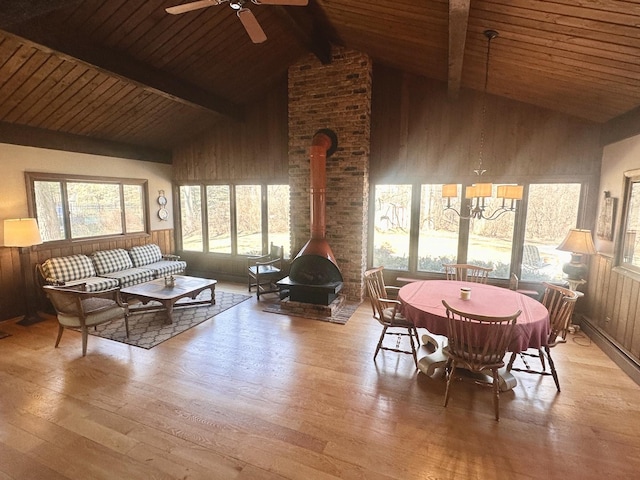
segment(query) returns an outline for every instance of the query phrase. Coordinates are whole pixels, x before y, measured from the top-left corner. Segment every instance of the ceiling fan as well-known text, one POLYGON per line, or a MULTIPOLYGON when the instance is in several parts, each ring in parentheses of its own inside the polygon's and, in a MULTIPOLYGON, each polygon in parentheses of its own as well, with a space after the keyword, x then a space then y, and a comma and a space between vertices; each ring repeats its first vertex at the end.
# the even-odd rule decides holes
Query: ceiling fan
MULTIPOLYGON (((253 43, 263 43, 267 38, 265 33, 252 12, 244 6, 249 0, 200 0, 171 7, 164 9, 167 13, 175 15, 212 6, 216 6, 228 2, 232 9, 236 10, 237 15, 244 27, 253 43)), ((309 0, 251 0, 255 5, 276 5, 299 6, 306 6, 309 0)))

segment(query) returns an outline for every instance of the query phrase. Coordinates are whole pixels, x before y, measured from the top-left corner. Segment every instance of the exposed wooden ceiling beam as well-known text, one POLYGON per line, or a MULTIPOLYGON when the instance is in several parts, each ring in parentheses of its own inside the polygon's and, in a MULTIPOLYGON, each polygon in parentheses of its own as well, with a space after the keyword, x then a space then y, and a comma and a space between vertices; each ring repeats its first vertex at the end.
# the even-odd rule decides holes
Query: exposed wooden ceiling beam
POLYGON ((125 81, 133 83, 146 90, 184 104, 241 121, 245 118, 243 107, 206 91, 194 85, 185 82, 167 73, 143 64, 130 57, 90 43, 87 38, 76 38, 68 32, 53 29, 50 23, 40 19, 26 23, 13 23, 5 26, 1 29, 21 41, 39 49, 53 53, 71 61, 81 62, 106 74, 116 76, 125 81))
POLYGON ((291 7, 276 6, 275 10, 278 14, 287 24, 291 31, 302 45, 319 59, 321 63, 326 65, 330 64, 332 60, 331 49, 331 44, 328 38, 320 29, 312 16, 308 13, 307 9, 303 9, 291 7))
POLYGON ((69 134, 4 122, 0 122, 0 143, 44 148, 58 150, 139 160, 167 164, 172 164, 172 155, 171 151, 138 146, 77 135, 69 134))
POLYGON ((448 47, 448 94, 450 98, 457 98, 460 91, 468 21, 470 6, 470 0, 449 0, 449 24, 448 47))

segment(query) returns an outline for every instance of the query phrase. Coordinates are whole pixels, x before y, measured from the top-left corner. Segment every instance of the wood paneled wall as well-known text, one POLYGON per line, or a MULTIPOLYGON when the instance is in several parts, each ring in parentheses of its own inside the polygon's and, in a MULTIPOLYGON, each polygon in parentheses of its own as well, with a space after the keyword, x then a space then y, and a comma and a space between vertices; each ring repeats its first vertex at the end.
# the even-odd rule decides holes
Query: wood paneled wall
POLYGON ((173 179, 181 183, 209 181, 234 182, 246 180, 266 179, 288 183, 288 141, 287 118, 287 81, 285 77, 263 100, 248 107, 245 122, 229 120, 220 123, 212 130, 191 143, 174 150, 173 167, 173 179))
POLYGON ((602 149, 599 143, 600 125, 503 98, 487 95, 485 114, 483 114, 483 93, 463 88, 457 100, 447 98, 447 84, 374 65, 371 149, 371 183, 387 179, 391 181, 414 181, 418 178, 437 182, 472 181, 477 179, 473 171, 478 165, 482 132, 484 125, 483 165, 486 170, 485 178, 489 181, 525 181, 543 178, 581 180, 596 186, 599 179, 602 149))
MULTIPOLYGON (((38 290, 34 282, 35 264, 44 262, 47 258, 80 254, 89 254, 97 250, 105 250, 119 248, 129 249, 134 246, 152 243, 158 244, 163 253, 173 253, 175 249, 174 233, 172 229, 152 231, 149 235, 125 238, 112 238, 100 241, 84 241, 53 248, 42 246, 31 247, 25 255, 28 256, 29 272, 26 282, 29 288, 38 293, 36 297, 40 297, 38 290)), ((0 247, 0 321, 23 315, 25 308, 25 296, 22 288, 23 282, 23 276, 21 267, 20 252, 18 248, 0 247)))
POLYGON ((585 316, 588 327, 592 328, 615 347, 640 369, 640 277, 630 273, 614 267, 612 256, 596 255, 591 257, 587 290, 584 300, 586 305, 585 316))

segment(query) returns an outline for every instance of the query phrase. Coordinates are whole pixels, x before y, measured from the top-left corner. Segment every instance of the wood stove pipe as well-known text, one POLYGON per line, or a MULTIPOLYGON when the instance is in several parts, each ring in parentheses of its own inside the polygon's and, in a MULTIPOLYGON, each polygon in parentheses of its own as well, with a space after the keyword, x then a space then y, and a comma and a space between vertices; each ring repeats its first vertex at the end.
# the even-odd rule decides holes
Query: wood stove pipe
POLYGON ((320 129, 314 135, 310 149, 310 208, 311 238, 298 254, 296 259, 304 255, 316 255, 327 259, 337 266, 334 255, 326 239, 326 158, 333 154, 337 148, 337 135, 330 129, 320 129))

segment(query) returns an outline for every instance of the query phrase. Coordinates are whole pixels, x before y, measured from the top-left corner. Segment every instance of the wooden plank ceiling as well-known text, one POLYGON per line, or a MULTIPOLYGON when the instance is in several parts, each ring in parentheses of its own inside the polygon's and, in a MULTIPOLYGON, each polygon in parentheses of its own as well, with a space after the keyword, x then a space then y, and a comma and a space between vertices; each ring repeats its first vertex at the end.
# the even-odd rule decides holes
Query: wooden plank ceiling
POLYGON ((487 41, 482 32, 490 27, 500 33, 491 45, 488 92, 600 123, 608 122, 640 106, 640 2, 604 0, 419 0, 311 0, 306 7, 257 5, 247 0, 244 6, 252 11, 268 37, 265 43, 253 44, 227 0, 221 4, 178 15, 167 15, 164 8, 185 2, 178 0, 38 0, 0 3, 0 142, 25 143, 34 138, 56 139, 58 145, 110 146, 127 156, 170 162, 170 149, 222 121, 242 119, 245 108, 286 77, 287 67, 311 51, 323 63, 329 62, 330 43, 368 53, 374 62, 448 83, 452 99, 460 88, 484 89, 487 41))

